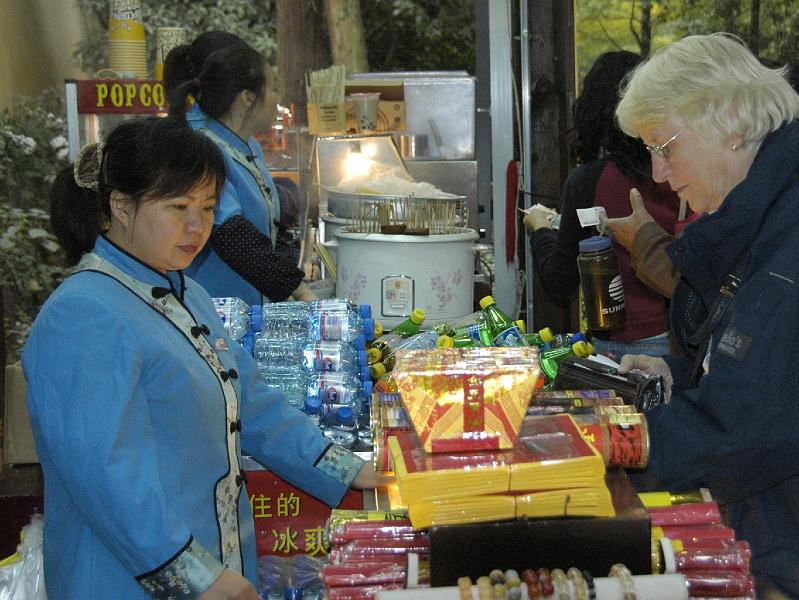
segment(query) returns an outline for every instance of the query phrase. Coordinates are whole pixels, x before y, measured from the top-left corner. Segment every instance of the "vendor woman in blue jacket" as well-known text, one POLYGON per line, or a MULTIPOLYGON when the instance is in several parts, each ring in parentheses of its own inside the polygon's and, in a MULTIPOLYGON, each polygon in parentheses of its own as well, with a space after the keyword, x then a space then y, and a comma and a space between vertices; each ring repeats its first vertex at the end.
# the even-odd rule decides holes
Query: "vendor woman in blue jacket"
POLYGON ((368 487, 376 483, 373 469, 345 449, 330 444, 306 416, 288 405, 283 394, 266 386, 249 354, 228 338, 207 291, 182 273, 210 237, 217 199, 226 177, 224 160, 213 141, 171 119, 150 118, 122 124, 110 133, 106 143, 86 146, 73 167, 58 175, 51 192, 51 224, 75 269, 47 300, 35 321, 23 353, 31 422, 45 481, 44 569, 48 596, 59 600, 172 598, 181 599, 258 599, 253 517, 240 464, 243 451, 296 486, 335 507, 350 486, 368 487))
POLYGON ((799 97, 785 77, 785 69, 768 69, 737 39, 725 34, 690 36, 661 49, 632 73, 616 112, 622 130, 643 140, 651 154, 653 179, 668 183, 699 217, 667 249, 681 278, 672 298, 670 325, 684 352, 664 359, 632 354, 622 358, 620 372, 638 367, 663 376, 672 396, 670 402, 647 411, 651 449, 648 469, 635 480, 641 488, 677 491, 707 487, 721 504, 738 537, 751 543, 751 567, 761 599, 799 598, 799 410, 795 377, 799 369, 799 213, 799 97))
MULTIPOLYGON (((313 300, 317 297, 303 281, 304 272, 297 268, 296 261, 277 247, 277 225, 280 218, 279 199, 258 143, 252 137, 254 133, 269 130, 273 124, 277 102, 271 70, 263 57, 246 43, 229 44, 209 54, 201 66, 195 65, 190 46, 175 48, 168 58, 172 73, 199 73, 194 77, 169 89, 170 116, 186 121, 186 101, 191 94, 200 110, 207 118, 197 129, 211 139, 223 153, 229 177, 220 197, 210 241, 187 270, 188 274, 206 288, 213 297, 239 297, 249 304, 261 304, 264 297, 270 301, 282 301, 290 296, 297 300, 313 300), (180 68, 180 60, 188 63, 180 68)), ((198 122, 193 117, 190 123, 195 128, 198 122)))

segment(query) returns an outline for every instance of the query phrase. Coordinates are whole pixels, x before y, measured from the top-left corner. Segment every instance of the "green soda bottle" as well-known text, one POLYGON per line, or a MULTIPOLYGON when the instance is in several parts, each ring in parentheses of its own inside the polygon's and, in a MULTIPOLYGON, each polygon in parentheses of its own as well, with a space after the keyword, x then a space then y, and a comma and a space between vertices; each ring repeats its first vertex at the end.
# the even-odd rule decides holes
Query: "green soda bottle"
POLYGON ((513 319, 502 311, 497 306, 492 296, 487 296, 481 299, 480 304, 484 314, 488 332, 490 332, 491 341, 490 345, 499 346, 529 346, 527 339, 513 319))
POLYGON ((416 307, 412 312, 409 318, 404 321, 391 330, 391 334, 397 334, 404 338, 410 337, 418 332, 426 316, 425 310, 416 307))
POLYGON ((543 351, 540 356, 540 368, 545 377, 545 384, 554 381, 558 371, 559 362, 565 358, 573 356, 584 357, 589 355, 589 351, 586 343, 580 340, 576 342, 571 346, 555 348, 543 351))
POLYGON ((554 335, 552 331, 548 326, 536 332, 525 334, 528 341, 529 345, 542 347, 545 344, 550 342, 554 339, 554 335))

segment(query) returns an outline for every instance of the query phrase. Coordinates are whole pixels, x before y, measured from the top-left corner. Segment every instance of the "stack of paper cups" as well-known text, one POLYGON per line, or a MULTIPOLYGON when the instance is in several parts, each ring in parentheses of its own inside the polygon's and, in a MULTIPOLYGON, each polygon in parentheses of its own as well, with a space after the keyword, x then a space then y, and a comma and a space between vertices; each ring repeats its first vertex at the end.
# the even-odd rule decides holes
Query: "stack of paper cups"
POLYGON ((145 35, 141 13, 140 0, 110 0, 109 32, 109 48, 110 68, 124 77, 134 77, 147 78, 145 35))
POLYGON ((159 27, 156 31, 156 55, 155 78, 159 80, 163 79, 164 62, 169 52, 174 48, 185 43, 187 37, 187 33, 185 29, 181 27, 159 27))

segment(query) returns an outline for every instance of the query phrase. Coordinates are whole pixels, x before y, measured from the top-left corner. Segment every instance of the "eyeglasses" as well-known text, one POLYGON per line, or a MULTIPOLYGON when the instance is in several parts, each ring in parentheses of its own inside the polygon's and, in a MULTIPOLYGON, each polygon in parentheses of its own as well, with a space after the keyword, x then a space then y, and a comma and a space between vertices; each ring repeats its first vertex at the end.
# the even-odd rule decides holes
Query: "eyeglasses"
POLYGON ((687 130, 686 126, 662 144, 656 145, 651 145, 645 144, 645 148, 652 154, 657 154, 668 160, 672 154, 672 150, 670 146, 683 132, 687 130))

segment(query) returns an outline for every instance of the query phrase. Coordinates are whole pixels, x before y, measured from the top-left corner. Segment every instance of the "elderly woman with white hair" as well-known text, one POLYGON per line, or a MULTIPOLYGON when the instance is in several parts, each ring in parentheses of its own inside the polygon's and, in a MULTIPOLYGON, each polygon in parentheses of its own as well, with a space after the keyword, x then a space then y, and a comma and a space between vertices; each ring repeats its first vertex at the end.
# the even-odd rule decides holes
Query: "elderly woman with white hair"
POLYGON ((639 488, 679 490, 707 487, 725 508, 729 523, 752 547, 751 569, 757 580, 759 598, 799 598, 799 407, 793 375, 799 373, 799 201, 799 97, 786 79, 784 70, 765 68, 741 42, 726 34, 689 36, 660 50, 635 70, 624 86, 616 115, 625 133, 642 138, 652 156, 653 179, 665 182, 701 216, 667 250, 681 276, 671 306, 671 326, 684 352, 663 359, 631 354, 622 358, 622 373, 637 368, 662 375, 670 391, 670 402, 647 412, 652 452, 648 469, 634 478, 639 488))

